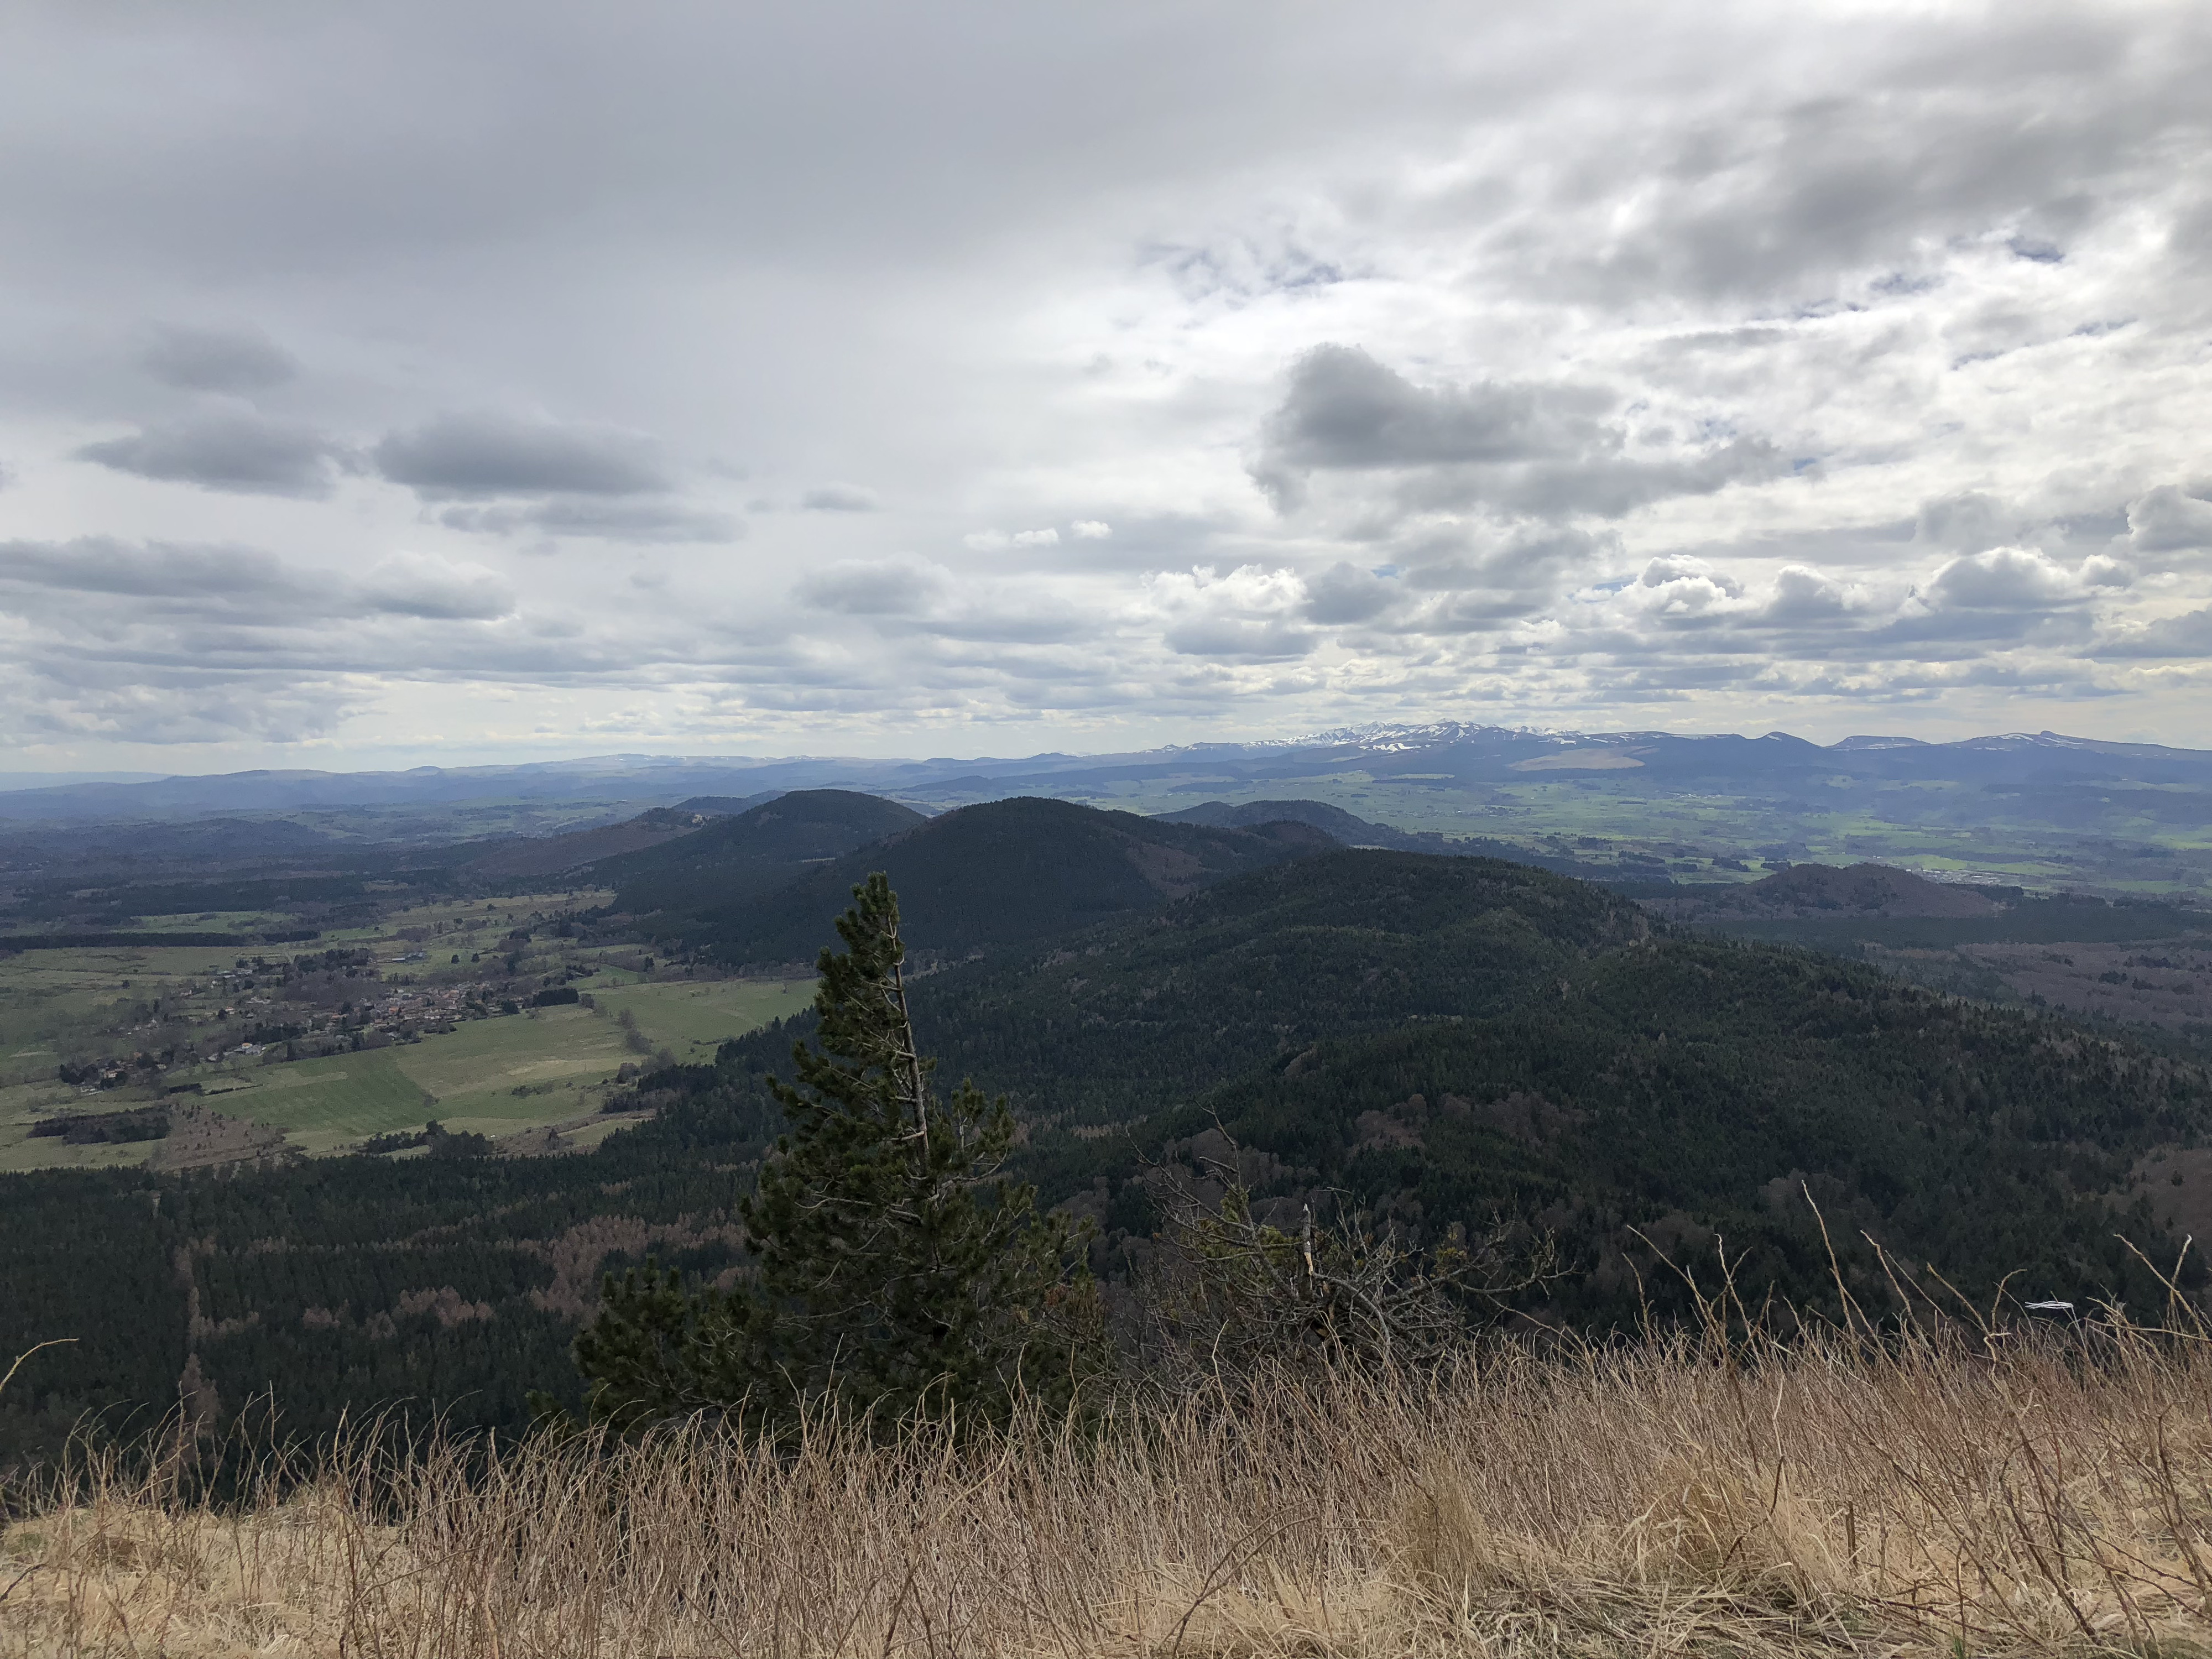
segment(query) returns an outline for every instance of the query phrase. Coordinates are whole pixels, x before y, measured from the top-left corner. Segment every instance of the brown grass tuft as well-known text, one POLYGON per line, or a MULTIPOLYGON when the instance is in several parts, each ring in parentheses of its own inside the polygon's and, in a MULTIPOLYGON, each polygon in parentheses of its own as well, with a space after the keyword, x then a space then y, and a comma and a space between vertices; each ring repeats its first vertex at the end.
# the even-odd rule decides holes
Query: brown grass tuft
POLYGON ((1089 1433, 1039 1420, 965 1445, 922 1429, 887 1447, 825 1425, 781 1457, 696 1427, 632 1445, 432 1446, 402 1461, 358 1436, 228 1509, 179 1498, 173 1468, 127 1478, 120 1461, 93 1459, 46 1488, 0 1543, 0 1659, 91 1655, 451 1659, 596 1659, 599 1656, 1283 1656, 2193 1652, 2212 1648, 2212 1361, 2203 1340, 2106 1328, 1999 1343, 1923 1336, 1886 1349, 1832 1335, 1723 1355, 1684 1341, 1553 1357, 1499 1343, 1430 1378, 1347 1378, 1175 1405, 1089 1433))

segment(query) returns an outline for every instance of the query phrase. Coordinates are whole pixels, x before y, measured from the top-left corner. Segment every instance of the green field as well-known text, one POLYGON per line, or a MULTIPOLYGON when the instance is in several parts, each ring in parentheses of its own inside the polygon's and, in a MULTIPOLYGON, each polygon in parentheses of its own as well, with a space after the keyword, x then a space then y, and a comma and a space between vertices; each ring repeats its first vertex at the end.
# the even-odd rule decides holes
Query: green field
POLYGON ((601 1010, 611 1016, 629 1010, 641 1030, 655 1048, 667 1046, 679 1060, 690 1060, 707 1057, 697 1052, 809 1006, 815 989, 812 981, 744 981, 621 985, 593 992, 601 1010))
MULTIPOLYGON (((294 1145, 309 1152, 331 1152, 382 1132, 416 1130, 429 1119, 493 1136, 589 1115, 605 1099, 624 1064, 652 1065, 662 1053, 686 1063, 709 1058, 717 1042, 805 1006, 814 988, 809 981, 702 981, 643 972, 650 947, 587 945, 544 925, 549 912, 605 902, 607 893, 580 888, 568 892, 441 900, 388 912, 371 926, 325 930, 315 941, 278 946, 139 946, 23 951, 0 958, 0 1170, 143 1163, 159 1143, 77 1146, 28 1133, 38 1119, 58 1114, 122 1110, 149 1103, 157 1091, 145 1081, 88 1097, 57 1080, 58 1066, 196 1038, 284 1010, 217 975, 255 957, 283 958, 365 945, 374 958, 369 973, 431 988, 499 979, 549 984, 582 970, 578 989, 600 1006, 556 1007, 478 1021, 385 1048, 274 1065, 244 1057, 171 1073, 168 1082, 197 1082, 216 1110, 284 1129, 294 1145)), ((257 912, 226 911, 142 916, 140 928, 249 930, 284 919, 257 912)))
POLYGON ((683 1060, 708 1058, 714 1044, 806 1005, 812 987, 778 981, 727 981, 632 985, 597 995, 599 1008, 558 1007, 464 1024, 450 1033, 364 1053, 246 1069, 236 1074, 247 1086, 214 1098, 221 1110, 288 1130, 295 1144, 313 1153, 332 1151, 372 1134, 415 1129, 434 1117, 451 1129, 497 1135, 594 1111, 624 1062, 650 1061, 630 1046, 618 1014, 629 1010, 649 1051, 665 1048, 683 1060))
MULTIPOLYGON (((634 975, 607 975, 609 980, 631 979, 593 993, 598 1010, 567 1006, 470 1023, 410 1043, 281 1065, 240 1062, 201 1074, 207 1103, 221 1112, 285 1129, 293 1144, 311 1154, 335 1152, 377 1133, 417 1129, 434 1117, 451 1129, 498 1136, 595 1112, 624 1063, 648 1064, 662 1050, 685 1062, 708 1060, 716 1043, 807 1006, 814 988, 809 981, 740 981, 636 982, 634 975)), ((143 1162, 157 1142, 75 1146, 27 1134, 34 1120, 58 1111, 124 1109, 145 1103, 142 1090, 88 1097, 52 1080, 52 1052, 29 1042, 14 1054, 21 1070, 46 1075, 0 1088, 0 1170, 58 1166, 101 1167, 143 1162)), ((81 997, 87 1010, 113 998, 120 977, 131 977, 135 994, 164 979, 173 986, 230 959, 222 952, 57 952, 37 969, 50 1014, 58 1000, 81 997), (158 975, 149 958, 191 957, 191 963, 162 963, 158 975)), ((10 975, 20 990, 27 975, 10 975)))
MULTIPOLYGON (((0 1087, 0 1173, 51 1167, 105 1168, 143 1163, 158 1142, 68 1146, 53 1138, 32 1138, 28 1132, 35 1120, 64 1110, 78 1110, 109 1104, 80 1096, 76 1090, 49 1082, 0 1087)), ((113 1102, 113 1109, 124 1109, 145 1103, 143 1097, 113 1102)))

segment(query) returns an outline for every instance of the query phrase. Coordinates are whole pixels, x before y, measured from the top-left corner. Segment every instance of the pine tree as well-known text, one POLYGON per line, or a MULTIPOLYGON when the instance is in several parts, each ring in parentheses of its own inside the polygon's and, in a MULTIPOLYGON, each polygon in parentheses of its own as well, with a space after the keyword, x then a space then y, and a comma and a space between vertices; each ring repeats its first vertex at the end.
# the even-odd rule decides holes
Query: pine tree
POLYGON ((755 1260, 752 1280, 730 1294, 687 1290, 654 1264, 605 1284, 602 1310, 574 1347, 593 1418, 628 1426, 702 1411, 739 1415, 771 1427, 811 1407, 842 1409, 887 1426, 915 1413, 999 1419, 1021 1398, 1064 1404, 1094 1354, 1095 1303, 1086 1275, 1073 1267, 1082 1240, 1064 1221, 1036 1214, 1034 1189, 1000 1173, 1016 1133, 1006 1098, 988 1099, 969 1080, 947 1098, 932 1089, 934 1060, 919 1054, 908 1003, 896 897, 880 872, 854 890, 856 905, 836 923, 846 950, 821 953, 816 1047, 795 1043, 796 1084, 771 1084, 791 1126, 739 1209, 755 1260))

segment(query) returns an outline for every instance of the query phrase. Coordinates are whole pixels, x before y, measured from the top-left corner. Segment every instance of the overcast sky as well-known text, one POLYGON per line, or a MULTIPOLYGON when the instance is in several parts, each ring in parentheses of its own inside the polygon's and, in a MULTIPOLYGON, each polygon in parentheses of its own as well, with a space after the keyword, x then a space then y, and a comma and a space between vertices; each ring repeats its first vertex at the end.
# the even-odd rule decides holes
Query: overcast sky
POLYGON ((1127 748, 1435 717, 1557 726, 1953 735, 2027 728, 2212 747, 2212 12, 2202 5, 1321 4, 1297 0, 807 5, 15 0, 0 73, 0 770, 390 765, 606 752, 969 754, 1127 748))

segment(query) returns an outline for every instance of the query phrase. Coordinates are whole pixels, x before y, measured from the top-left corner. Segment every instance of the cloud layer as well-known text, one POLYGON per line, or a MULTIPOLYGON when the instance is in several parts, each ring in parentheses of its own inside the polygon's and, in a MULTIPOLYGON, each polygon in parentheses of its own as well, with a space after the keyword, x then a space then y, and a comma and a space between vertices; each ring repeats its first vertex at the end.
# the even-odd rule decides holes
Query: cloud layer
POLYGON ((1028 12, 966 0, 927 15, 863 0, 775 12, 678 7, 635 17, 490 0, 294 15, 219 1, 121 21, 34 6, 0 68, 0 142, 33 162, 0 173, 0 768, 159 763, 196 770, 286 754, 470 757, 542 750, 1115 747, 1412 717, 1939 735, 2024 725, 2194 744, 2212 679, 2212 134, 2202 114, 2212 21, 2186 6, 1627 5, 1603 0, 1494 16, 1425 2, 1381 13, 1154 3, 1028 12))

